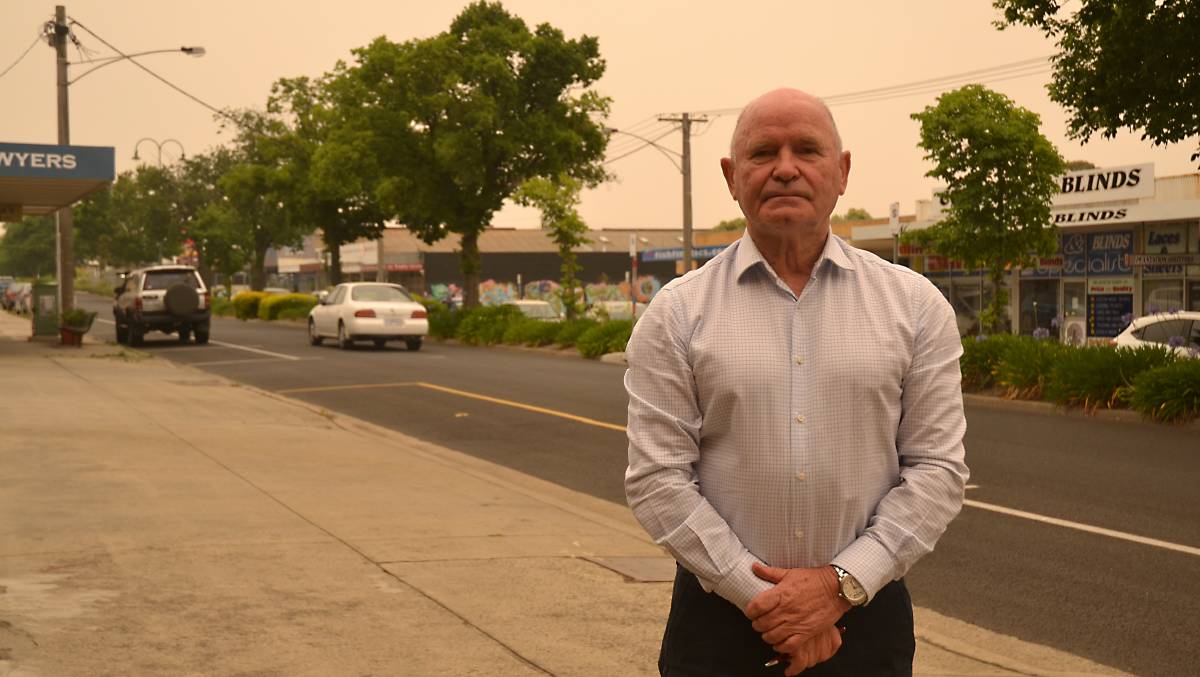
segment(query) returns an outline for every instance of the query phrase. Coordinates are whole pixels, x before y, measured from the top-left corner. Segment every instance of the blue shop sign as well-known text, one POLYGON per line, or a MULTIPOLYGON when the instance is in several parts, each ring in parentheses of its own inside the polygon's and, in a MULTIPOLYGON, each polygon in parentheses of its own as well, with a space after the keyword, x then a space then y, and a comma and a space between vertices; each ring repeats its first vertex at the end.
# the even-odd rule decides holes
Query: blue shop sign
POLYGON ((1088 234, 1088 274, 1094 276, 1123 274, 1127 275, 1131 273, 1132 267, 1126 262, 1125 255, 1133 253, 1133 231, 1129 230, 1094 233, 1088 234))
POLYGON ((1063 257, 1062 276, 1067 277, 1082 277, 1087 275, 1087 235, 1083 233, 1069 233, 1062 236, 1060 251, 1063 257))
MULTIPOLYGON (((640 260, 644 262, 661 261, 682 261, 683 257, 683 248, 665 248, 663 249, 654 249, 641 252, 640 260)), ((705 259, 711 259, 725 249, 727 245, 715 246, 693 247, 692 251, 694 259, 698 260, 705 259)))
POLYGON ((0 178, 50 179, 96 181, 112 181, 115 176, 115 149, 110 147, 102 147, 4 143, 0 141, 0 178))

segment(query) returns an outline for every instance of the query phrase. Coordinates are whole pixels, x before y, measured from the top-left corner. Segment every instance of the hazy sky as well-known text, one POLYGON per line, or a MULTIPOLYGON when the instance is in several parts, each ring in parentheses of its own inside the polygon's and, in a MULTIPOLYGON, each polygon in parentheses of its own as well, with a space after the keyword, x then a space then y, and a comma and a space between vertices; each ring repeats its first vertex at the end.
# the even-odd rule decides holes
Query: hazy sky
MULTIPOLYGON (((596 35, 608 70, 595 89, 614 99, 609 124, 654 138, 670 128, 654 120, 661 114, 737 108, 765 90, 791 85, 825 97, 931 79, 1051 55, 1055 47, 1038 32, 1020 27, 998 32, 990 23, 999 15, 986 0, 857 1, 507 0, 504 5, 531 25, 548 21, 571 37, 596 35)), ((171 53, 146 57, 141 62, 199 98, 218 107, 263 106, 272 82, 283 76, 319 75, 380 34, 396 41, 429 36, 446 29, 465 2, 429 0, 74 0, 66 4, 68 14, 126 53, 187 45, 202 45, 209 53, 200 59, 171 53)), ((190 154, 224 142, 211 113, 128 63, 118 63, 89 75, 70 87, 72 143, 116 147, 118 171, 134 167, 133 148, 140 138, 177 139, 190 154)), ((918 126, 908 115, 934 102, 936 92, 833 107, 853 164, 848 190, 837 211, 856 205, 882 217, 893 200, 911 214, 916 199, 929 197, 934 182, 923 175, 929 168, 916 144, 918 126)), ((682 216, 681 174, 651 147, 609 164, 618 180, 584 194, 582 213, 593 228, 679 228, 682 216)), ((1196 171, 1188 160, 1195 143, 1158 149, 1130 133, 1083 146, 1067 139, 1064 114, 1045 94, 1047 71, 1001 82, 986 76, 980 80, 1042 116, 1043 131, 1068 159, 1087 159, 1101 166, 1153 162, 1158 176, 1196 171)), ((55 143, 54 50, 41 42, 0 81, 0 141, 55 143)), ((694 224, 700 229, 741 214, 728 195, 719 167, 736 117, 715 115, 693 138, 694 224)), ((54 3, 41 0, 0 0, 0 71, 7 67, 29 46, 54 11, 54 3)), ((537 212, 508 207, 493 222, 499 226, 537 227, 537 212)), ((112 53, 84 30, 76 30, 82 45, 100 56, 112 53)), ((637 141, 617 134, 611 145, 610 159, 637 146, 637 141)), ((679 132, 662 137, 660 144, 679 150, 679 132)), ((157 158, 153 144, 140 144, 142 158, 157 158)), ((178 157, 176 145, 164 145, 164 162, 178 157)))

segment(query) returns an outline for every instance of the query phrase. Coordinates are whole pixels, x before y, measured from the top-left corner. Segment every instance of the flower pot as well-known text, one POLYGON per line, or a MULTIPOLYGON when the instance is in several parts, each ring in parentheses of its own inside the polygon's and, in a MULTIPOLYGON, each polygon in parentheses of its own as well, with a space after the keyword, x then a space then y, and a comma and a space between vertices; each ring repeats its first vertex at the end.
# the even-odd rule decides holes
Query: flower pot
POLYGON ((64 327, 60 327, 60 339, 61 345, 70 346, 81 347, 82 343, 82 337, 84 333, 76 329, 64 327))

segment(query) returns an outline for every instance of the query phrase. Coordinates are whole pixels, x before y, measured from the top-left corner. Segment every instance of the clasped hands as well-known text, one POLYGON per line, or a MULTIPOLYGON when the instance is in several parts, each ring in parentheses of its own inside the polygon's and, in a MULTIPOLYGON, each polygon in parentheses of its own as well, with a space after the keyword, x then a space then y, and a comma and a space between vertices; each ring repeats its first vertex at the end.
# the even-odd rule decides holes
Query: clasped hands
POLYGON ((786 657, 789 664, 784 674, 790 677, 832 657, 842 645, 841 634, 835 623, 851 606, 838 595, 837 575, 830 566, 789 569, 766 566, 756 562, 751 569, 759 578, 774 584, 772 588, 755 595, 745 610, 746 616, 753 621, 752 626, 776 652, 786 657))

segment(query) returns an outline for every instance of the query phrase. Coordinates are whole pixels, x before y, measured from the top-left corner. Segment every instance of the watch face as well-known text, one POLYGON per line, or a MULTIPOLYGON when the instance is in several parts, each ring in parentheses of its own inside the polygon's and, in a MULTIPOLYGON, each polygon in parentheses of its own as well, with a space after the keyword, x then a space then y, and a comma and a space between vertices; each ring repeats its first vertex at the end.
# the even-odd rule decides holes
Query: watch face
POLYGON ((846 575, 841 582, 842 593, 851 605, 857 606, 866 602, 867 596, 865 589, 862 586, 852 575, 846 575))

